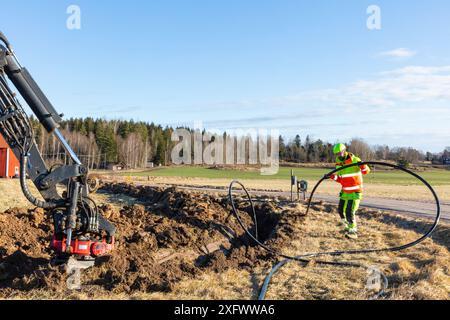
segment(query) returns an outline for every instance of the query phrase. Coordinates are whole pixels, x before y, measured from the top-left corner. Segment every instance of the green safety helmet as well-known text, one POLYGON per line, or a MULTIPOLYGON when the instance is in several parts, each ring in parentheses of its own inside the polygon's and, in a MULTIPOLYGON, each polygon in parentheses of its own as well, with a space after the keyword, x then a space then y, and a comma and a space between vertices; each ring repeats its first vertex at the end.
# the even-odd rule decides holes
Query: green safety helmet
POLYGON ((340 143, 339 143, 334 146, 333 151, 334 154, 338 154, 343 151, 346 151, 346 146, 344 144, 340 143))

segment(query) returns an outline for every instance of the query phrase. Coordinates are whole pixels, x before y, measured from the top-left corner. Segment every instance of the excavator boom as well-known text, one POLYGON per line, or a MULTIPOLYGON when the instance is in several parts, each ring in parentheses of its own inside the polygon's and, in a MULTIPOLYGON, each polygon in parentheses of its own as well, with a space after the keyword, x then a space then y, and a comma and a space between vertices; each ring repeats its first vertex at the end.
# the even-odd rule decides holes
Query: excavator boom
POLYGON ((27 199, 35 206, 46 209, 51 213, 55 229, 52 243, 52 247, 59 257, 66 258, 73 256, 79 259, 92 259, 105 254, 113 250, 115 227, 101 215, 95 202, 89 197, 88 176, 88 168, 84 166, 59 130, 63 115, 58 113, 34 80, 26 68, 21 66, 7 38, 0 31, 0 132, 20 161, 20 179, 22 191, 27 199), (12 83, 48 133, 52 134, 56 137, 72 160, 72 164, 49 169, 35 143, 33 128, 26 113, 10 87, 8 80, 12 83), (30 191, 26 183, 27 175, 32 181, 44 200, 39 200, 30 191), (60 195, 57 186, 63 184, 67 190, 60 195))

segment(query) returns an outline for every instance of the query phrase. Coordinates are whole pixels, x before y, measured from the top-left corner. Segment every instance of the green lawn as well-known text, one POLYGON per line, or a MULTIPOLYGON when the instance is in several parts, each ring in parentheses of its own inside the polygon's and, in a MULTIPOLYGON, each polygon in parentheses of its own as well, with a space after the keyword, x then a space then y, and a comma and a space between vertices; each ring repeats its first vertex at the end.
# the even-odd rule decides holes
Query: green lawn
MULTIPOLYGON (((170 168, 164 168, 141 172, 127 173, 123 173, 120 175, 129 176, 142 176, 165 177, 191 177, 217 179, 256 179, 260 180, 283 179, 289 179, 292 168, 285 167, 281 167, 277 175, 269 176, 261 176, 258 171, 245 171, 226 169, 211 169, 200 167, 172 167, 170 168)), ((401 185, 420 184, 421 182, 406 173, 397 170, 391 171, 383 171, 379 170, 374 172, 370 176, 365 177, 365 181, 369 183, 379 183, 401 185)), ((417 173, 433 185, 450 185, 450 171, 437 170, 417 173)), ((300 179, 316 181, 329 171, 325 169, 305 168, 296 168, 293 173, 300 179)))

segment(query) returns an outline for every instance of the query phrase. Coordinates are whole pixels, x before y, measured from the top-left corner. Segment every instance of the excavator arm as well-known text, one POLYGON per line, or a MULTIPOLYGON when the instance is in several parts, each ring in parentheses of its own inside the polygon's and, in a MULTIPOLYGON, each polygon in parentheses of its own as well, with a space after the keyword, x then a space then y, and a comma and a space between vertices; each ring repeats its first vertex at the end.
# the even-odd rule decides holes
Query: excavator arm
POLYGON ((33 205, 47 210, 51 213, 55 230, 52 242, 52 247, 60 258, 64 259, 73 256, 81 260, 91 260, 98 256, 106 254, 112 250, 114 246, 115 227, 101 215, 95 202, 89 197, 88 176, 88 168, 84 166, 59 130, 63 115, 57 113, 55 109, 29 73, 27 69, 21 66, 7 38, 0 31, 0 132, 7 142, 20 162, 20 181, 22 190, 25 196, 33 205), (49 169, 35 143, 33 128, 26 113, 10 87, 10 81, 20 94, 47 132, 54 135, 70 157, 72 164, 49 169), (32 194, 27 185, 27 175, 34 184, 43 199, 39 199, 32 194), (66 190, 59 195, 57 185, 64 185, 66 190))

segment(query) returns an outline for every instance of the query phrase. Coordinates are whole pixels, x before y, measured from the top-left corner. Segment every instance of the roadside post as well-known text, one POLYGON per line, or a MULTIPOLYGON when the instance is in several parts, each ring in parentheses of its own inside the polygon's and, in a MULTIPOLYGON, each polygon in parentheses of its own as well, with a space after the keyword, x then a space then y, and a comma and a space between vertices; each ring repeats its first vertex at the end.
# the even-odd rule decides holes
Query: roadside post
POLYGON ((293 190, 294 186, 297 186, 297 178, 298 177, 294 176, 294 170, 291 170, 291 202, 295 201, 293 199, 293 190))

